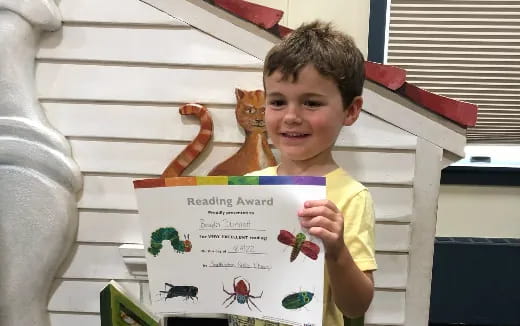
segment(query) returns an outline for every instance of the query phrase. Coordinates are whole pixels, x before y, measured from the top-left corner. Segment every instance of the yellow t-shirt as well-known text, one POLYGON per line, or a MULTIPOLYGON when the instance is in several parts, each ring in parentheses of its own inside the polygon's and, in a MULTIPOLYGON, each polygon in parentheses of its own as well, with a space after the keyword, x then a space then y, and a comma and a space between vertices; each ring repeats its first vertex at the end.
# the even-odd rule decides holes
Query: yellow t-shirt
MULTIPOLYGON (((343 169, 338 168, 325 175, 326 181, 327 198, 336 204, 337 208, 342 212, 344 219, 344 237, 345 243, 359 269, 363 271, 376 270, 374 235, 374 218, 373 203, 370 194, 366 188, 350 176, 343 169)), ((333 299, 331 291, 328 273, 325 267, 324 280, 323 317, 323 325, 328 326, 332 326, 343 325, 343 316, 340 310, 336 306, 333 299)), ((247 325, 256 326, 281 325, 276 323, 241 316, 229 315, 229 326, 236 326, 247 325)), ((275 166, 251 173, 246 175, 263 176, 277 176, 277 167, 275 166)))

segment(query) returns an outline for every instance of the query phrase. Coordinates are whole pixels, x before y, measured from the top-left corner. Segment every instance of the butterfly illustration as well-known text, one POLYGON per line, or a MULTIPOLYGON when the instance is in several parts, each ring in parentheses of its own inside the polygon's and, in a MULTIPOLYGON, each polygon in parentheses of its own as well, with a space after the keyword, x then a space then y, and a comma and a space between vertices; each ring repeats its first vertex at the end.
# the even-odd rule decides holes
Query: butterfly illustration
POLYGON ((306 236, 302 232, 298 233, 295 237, 291 232, 284 230, 280 230, 278 237, 278 241, 284 244, 292 247, 290 258, 290 262, 294 261, 298 255, 300 251, 305 255, 311 259, 316 260, 318 255, 320 251, 320 247, 316 244, 310 241, 306 241, 306 236))

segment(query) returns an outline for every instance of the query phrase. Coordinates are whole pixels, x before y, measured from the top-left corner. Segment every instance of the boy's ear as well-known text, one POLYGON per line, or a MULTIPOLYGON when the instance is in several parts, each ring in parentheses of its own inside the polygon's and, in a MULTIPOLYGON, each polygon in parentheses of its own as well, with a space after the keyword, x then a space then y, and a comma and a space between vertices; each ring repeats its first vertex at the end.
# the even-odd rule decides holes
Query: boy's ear
POLYGON ((347 126, 351 126, 358 118, 363 104, 363 100, 362 96, 355 96, 348 108, 346 109, 346 113, 344 121, 344 125, 347 126))

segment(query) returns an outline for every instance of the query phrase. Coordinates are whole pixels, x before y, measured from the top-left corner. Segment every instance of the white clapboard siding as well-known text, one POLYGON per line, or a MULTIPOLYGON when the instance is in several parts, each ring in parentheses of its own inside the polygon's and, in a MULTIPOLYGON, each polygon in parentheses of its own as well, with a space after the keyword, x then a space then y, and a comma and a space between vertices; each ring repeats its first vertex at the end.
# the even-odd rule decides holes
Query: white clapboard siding
MULTIPOLYGON (((82 242, 109 243, 143 243, 142 233, 140 228, 139 215, 135 213, 107 212, 92 211, 79 211, 79 224, 77 237, 77 241, 82 242)), ((376 224, 376 249, 380 251, 407 252, 409 248, 409 236, 410 228, 408 224, 376 224)))
POLYGON ((187 26, 187 24, 137 0, 59 0, 58 6, 62 15, 62 19, 66 25, 68 23, 127 24, 163 25, 166 26, 187 26))
MULTIPOLYGON (((43 102, 43 106, 50 123, 64 135, 70 137, 97 137, 131 139, 191 141, 199 131, 199 124, 196 117, 184 116, 179 114, 177 105, 161 106, 137 105, 124 105, 89 103, 61 103, 43 102)), ((374 148, 401 149, 409 150, 415 148, 418 138, 372 115, 362 112, 358 120, 353 126, 343 128, 335 146, 374 148)), ((241 128, 237 126, 233 104, 228 107, 220 109, 209 107, 214 125, 213 142, 242 143, 244 139, 244 134, 241 128)), ((228 93, 233 94, 233 89, 228 89, 228 93)))
MULTIPOLYGON (((168 165, 188 144, 172 144, 142 143, 71 140, 73 156, 83 172, 108 173, 122 173, 144 175, 154 175, 158 177, 168 165)), ((223 161, 234 153, 239 149, 239 145, 217 146, 210 145, 203 153, 203 157, 190 165, 189 174, 196 175, 207 175, 212 168, 219 162, 223 161)))
POLYGON ((391 152, 369 151, 341 150, 334 150, 332 153, 336 162, 351 174, 355 179, 363 183, 392 184, 411 185, 413 180, 414 175, 415 153, 409 152, 391 152))
POLYGON ((56 325, 91 326, 98 326, 101 324, 100 315, 97 313, 85 313, 81 314, 77 313, 59 312, 49 312, 51 325, 56 325))
POLYGON ((407 224, 376 224, 375 228, 376 238, 376 250, 381 251, 408 252, 409 248, 410 232, 410 226, 407 224))
MULTIPOLYGON (((52 293, 49 301, 48 308, 49 311, 79 312, 90 312, 99 313, 100 309, 100 299, 99 299, 101 290, 108 284, 109 280, 56 280, 58 285, 52 293)), ((118 281, 118 283, 132 296, 138 300, 140 297, 140 283, 136 281, 118 281)))
POLYGON ((370 192, 374 202, 375 213, 377 221, 396 222, 408 222, 412 213, 413 199, 413 189, 405 187, 395 187, 395 188, 379 186, 369 186, 367 187, 370 192))
MULTIPOLYGON (((130 273, 130 269, 125 263, 120 253, 118 244, 78 244, 75 249, 69 263, 63 271, 62 277, 68 279, 107 279, 132 280, 136 278, 130 273)), ((396 254, 392 253, 378 252, 376 258, 378 264, 378 268, 375 286, 379 288, 385 288, 404 289, 406 285, 406 279, 408 263, 408 256, 404 254, 396 254)), ((137 269, 140 275, 146 272, 145 264, 136 264, 140 266, 137 269)), ((133 265, 131 270, 134 271, 133 265)))
POLYGON ((118 244, 105 245, 95 244, 75 244, 70 261, 65 267, 61 276, 63 278, 84 279, 107 279, 132 280, 136 278, 131 275, 119 252, 118 244))
POLYGON ((388 325, 400 325, 404 324, 405 318, 405 292, 383 291, 376 291, 371 305, 365 316, 365 324, 388 325))
POLYGON ((262 72, 214 69, 199 69, 160 67, 89 65, 58 63, 47 63, 41 62, 36 65, 36 80, 38 97, 42 99, 61 99, 78 100, 152 102, 169 102, 182 103, 191 102, 229 104, 235 103, 235 96, 233 90, 237 87, 248 89, 262 89, 262 72))
POLYGON ((93 211, 87 211, 79 210, 79 220, 77 237, 77 241, 82 242, 113 243, 143 243, 141 227, 139 220, 139 215, 135 213, 105 212, 93 211))
POLYGON ((408 277, 409 256, 407 254, 399 253, 376 253, 376 261, 379 269, 374 272, 374 282, 376 287, 379 288, 402 290, 406 289, 408 277))
POLYGON ((37 54, 37 59, 67 60, 76 61, 107 61, 112 62, 164 64, 175 65, 231 66, 262 69, 263 65, 262 61, 204 33, 194 29, 164 29, 116 27, 70 26, 64 26, 60 32, 50 34, 43 39, 37 54))
MULTIPOLYGON (((137 210, 134 188, 132 182, 136 178, 117 176, 104 176, 86 175, 84 179, 83 193, 78 204, 78 208, 102 209, 137 210)), ((413 189, 406 187, 368 186, 374 200, 376 220, 387 221, 409 221, 411 215, 413 202, 413 189)))
MULTIPOLYGON (((71 140, 72 152, 74 158, 83 172, 94 173, 120 173, 144 175, 160 175, 164 169, 188 144, 180 144, 137 142, 87 140, 71 140)), ((335 150, 332 154, 340 165, 345 165, 351 175, 362 183, 383 183, 411 185, 413 180, 413 173, 415 161, 414 153, 407 152, 403 153, 384 153, 377 151, 335 150)), ((212 168, 238 151, 239 144, 223 146, 209 146, 204 153, 204 160, 194 165, 189 174, 196 175, 207 175, 212 168)), ((274 155, 278 156, 276 149, 274 155)))

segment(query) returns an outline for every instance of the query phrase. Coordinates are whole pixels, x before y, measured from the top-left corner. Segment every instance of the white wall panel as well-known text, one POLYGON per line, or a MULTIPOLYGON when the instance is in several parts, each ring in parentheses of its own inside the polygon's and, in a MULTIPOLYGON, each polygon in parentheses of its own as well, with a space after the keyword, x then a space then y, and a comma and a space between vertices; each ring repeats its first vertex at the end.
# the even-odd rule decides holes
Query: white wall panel
POLYGON ((383 291, 376 291, 374 298, 368 312, 365 315, 365 323, 369 324, 386 325, 400 325, 404 324, 405 318, 405 292, 383 291))
POLYGON ((111 62, 143 63, 157 65, 161 64, 182 65, 232 66, 262 69, 263 61, 253 57, 225 43, 195 29, 150 29, 121 27, 69 26, 64 26, 62 30, 50 34, 42 40, 37 56, 38 59, 111 62))
POLYGON ((61 12, 64 23, 85 23, 108 24, 139 24, 154 25, 177 26, 185 26, 188 25, 138 0, 61 0, 57 3, 61 12))
POLYGON ((50 317, 51 325, 56 326, 64 325, 83 326, 99 326, 101 322, 99 314, 93 314, 95 313, 87 314, 68 313, 58 312, 50 312, 50 317))
POLYGON ((83 65, 59 63, 45 63, 39 62, 36 67, 36 80, 38 97, 45 99, 57 99, 102 101, 147 102, 168 102, 183 103, 192 102, 230 104, 235 102, 234 88, 238 87, 246 89, 262 89, 262 72, 257 72, 230 70, 199 69, 155 67, 125 66, 83 65))
POLYGON ((376 250, 380 250, 398 252, 406 252, 409 250, 410 232, 410 226, 407 224, 376 224, 375 230, 376 236, 376 250))

